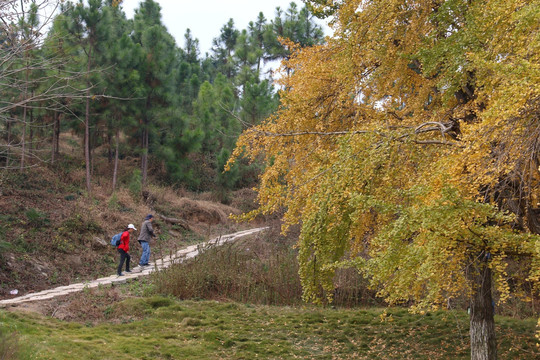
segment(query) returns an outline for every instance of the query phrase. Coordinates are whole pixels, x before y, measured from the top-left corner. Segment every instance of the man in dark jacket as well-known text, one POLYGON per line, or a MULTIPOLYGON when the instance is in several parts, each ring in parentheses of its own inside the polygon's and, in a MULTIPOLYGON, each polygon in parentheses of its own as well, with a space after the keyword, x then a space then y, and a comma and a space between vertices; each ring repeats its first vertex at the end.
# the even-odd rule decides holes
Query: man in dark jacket
POLYGON ((144 221, 141 226, 140 233, 138 240, 142 247, 142 254, 139 263, 140 266, 147 266, 150 258, 150 245, 149 245, 151 238, 156 236, 154 233, 152 225, 154 218, 152 214, 150 214, 145 217, 144 221))

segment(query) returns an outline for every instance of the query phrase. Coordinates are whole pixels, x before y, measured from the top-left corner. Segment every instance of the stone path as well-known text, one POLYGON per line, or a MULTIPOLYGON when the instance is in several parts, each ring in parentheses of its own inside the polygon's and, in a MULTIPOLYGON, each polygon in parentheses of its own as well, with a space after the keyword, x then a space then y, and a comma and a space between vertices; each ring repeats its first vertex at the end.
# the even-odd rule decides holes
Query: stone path
POLYGON ((242 237, 258 233, 268 229, 266 226, 262 228, 256 228, 218 237, 201 244, 193 245, 180 250, 175 254, 166 256, 147 266, 142 268, 138 266, 133 269, 131 273, 124 272, 124 276, 114 275, 83 283, 77 283, 59 287, 35 293, 30 293, 26 295, 0 301, 0 307, 4 307, 34 301, 44 300, 80 291, 86 288, 91 288, 108 285, 125 283, 129 280, 143 276, 167 267, 174 263, 182 262, 186 259, 192 258, 198 255, 203 248, 210 245, 219 245, 236 240, 242 237))

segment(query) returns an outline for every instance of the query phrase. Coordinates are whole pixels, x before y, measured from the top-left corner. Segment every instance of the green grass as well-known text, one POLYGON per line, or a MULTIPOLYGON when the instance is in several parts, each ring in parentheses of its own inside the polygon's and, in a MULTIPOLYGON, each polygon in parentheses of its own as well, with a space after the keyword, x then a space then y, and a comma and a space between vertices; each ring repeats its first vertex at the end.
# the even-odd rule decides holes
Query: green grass
MULTIPOLYGON (((67 322, 37 315, 0 311, 0 332, 15 334, 19 350, 19 359, 216 359, 289 359, 294 358, 309 359, 469 359, 468 316, 462 312, 438 312, 425 315, 413 315, 402 309, 391 309, 384 313, 382 309, 325 309, 309 307, 287 307, 259 306, 209 301, 178 301, 155 296, 148 298, 129 298, 107 307, 108 320, 95 324, 91 322, 67 322)), ((536 319, 519 320, 508 318, 496 318, 500 359, 534 359, 536 319)))

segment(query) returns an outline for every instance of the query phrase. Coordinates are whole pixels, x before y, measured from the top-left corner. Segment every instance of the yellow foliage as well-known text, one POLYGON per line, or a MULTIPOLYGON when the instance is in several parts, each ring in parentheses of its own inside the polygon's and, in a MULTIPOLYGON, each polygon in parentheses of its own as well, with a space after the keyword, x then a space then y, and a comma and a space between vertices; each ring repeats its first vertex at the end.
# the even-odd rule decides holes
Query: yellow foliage
MULTIPOLYGON (((333 271, 343 259, 358 259, 358 269, 380 286, 380 294, 392 302, 415 299, 419 307, 435 305, 472 289, 464 270, 473 261, 489 261, 502 301, 510 294, 506 269, 508 257, 527 254, 534 264, 539 265, 540 254, 538 237, 529 235, 534 226, 528 213, 539 207, 540 186, 540 52, 539 9, 537 0, 497 0, 440 2, 429 0, 383 0, 375 2, 349 0, 343 2, 335 14, 334 35, 327 44, 303 49, 290 45, 293 56, 284 63, 279 84, 282 90, 280 110, 262 124, 245 130, 230 161, 244 155, 253 160, 263 158, 266 166, 258 190, 259 209, 249 216, 286 209, 284 231, 292 224, 302 223, 299 260, 306 301, 331 300, 333 271)), ((539 266, 531 266, 529 281, 539 280, 539 266)))

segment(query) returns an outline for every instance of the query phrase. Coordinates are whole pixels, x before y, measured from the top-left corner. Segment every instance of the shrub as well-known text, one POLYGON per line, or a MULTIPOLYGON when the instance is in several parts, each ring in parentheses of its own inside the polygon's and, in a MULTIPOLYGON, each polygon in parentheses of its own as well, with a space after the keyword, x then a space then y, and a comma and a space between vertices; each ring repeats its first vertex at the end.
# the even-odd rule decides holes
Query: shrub
MULTIPOLYGON (((5 226, 0 226, 0 242, 3 242, 6 238, 5 233, 6 235, 6 226, 4 225, 5 226)), ((0 217, 0 221, 1 219, 3 224, 4 223, 5 225, 5 221, 3 217, 1 215, 0 217)))
POLYGON ((25 213, 26 216, 28 221, 28 225, 33 226, 31 227, 40 228, 46 226, 50 224, 50 221, 45 213, 39 211, 39 210, 33 208, 29 208, 25 213))
POLYGON ((75 214, 63 222, 61 227, 59 228, 59 232, 78 233, 90 232, 93 233, 101 232, 102 230, 101 226, 94 220, 90 219, 91 220, 87 220, 80 214, 75 214))
POLYGON ((17 251, 23 253, 33 253, 37 252, 40 248, 40 243, 36 241, 32 241, 31 239, 27 239, 24 234, 19 234, 12 243, 12 245, 15 249, 17 251))
POLYGON ((128 187, 134 199, 139 200, 141 195, 142 189, 142 177, 141 170, 139 169, 135 169, 131 177, 129 182, 128 187))
POLYGON ((1 256, 3 252, 12 248, 12 247, 11 243, 1 240, 0 241, 0 256, 1 256))
POLYGON ((118 200, 118 197, 115 191, 113 193, 109 199, 108 202, 108 208, 112 210, 119 210, 121 207, 118 200))
POLYGON ((160 294, 172 295, 181 299, 209 299, 220 300, 227 299, 235 301, 261 304, 284 305, 301 304, 301 290, 295 251, 283 244, 266 242, 259 239, 243 241, 236 244, 229 244, 204 248, 198 256, 188 261, 174 265, 154 275, 155 291, 160 294))
MULTIPOLYGON (((181 262, 153 275, 154 291, 159 294, 175 296, 180 299, 230 300, 239 302, 272 305, 296 305, 302 303, 302 291, 298 271, 297 252, 293 247, 296 238, 293 233, 288 239, 276 233, 268 232, 265 236, 219 246, 214 246, 203 248, 199 255, 187 261, 181 262)), ((352 269, 338 270, 335 282, 334 305, 348 307, 363 305, 379 305, 383 302, 375 298, 375 291, 369 289, 367 282, 358 272, 352 269)))

